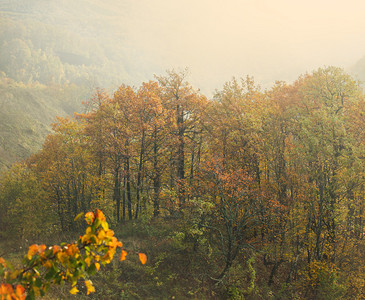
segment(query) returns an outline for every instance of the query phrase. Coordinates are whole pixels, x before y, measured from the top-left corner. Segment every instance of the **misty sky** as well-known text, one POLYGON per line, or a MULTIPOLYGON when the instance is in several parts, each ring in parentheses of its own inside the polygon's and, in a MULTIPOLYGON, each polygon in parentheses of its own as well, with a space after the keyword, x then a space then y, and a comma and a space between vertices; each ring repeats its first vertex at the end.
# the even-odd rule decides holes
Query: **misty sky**
POLYGON ((233 76, 253 75, 258 83, 267 86, 274 80, 292 80, 297 78, 300 74, 322 66, 334 65, 342 67, 349 67, 365 55, 365 0, 338 1, 334 0, 212 0, 130 0, 127 35, 130 43, 148 64, 159 66, 161 69, 189 67, 193 84, 209 94, 214 88, 221 88, 222 84, 233 76))

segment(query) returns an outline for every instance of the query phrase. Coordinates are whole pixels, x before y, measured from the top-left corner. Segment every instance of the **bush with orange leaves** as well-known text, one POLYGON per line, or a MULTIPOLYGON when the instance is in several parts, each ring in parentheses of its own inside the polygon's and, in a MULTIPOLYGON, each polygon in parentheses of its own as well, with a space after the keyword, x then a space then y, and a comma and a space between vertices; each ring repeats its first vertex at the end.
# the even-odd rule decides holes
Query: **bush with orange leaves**
MULTIPOLYGON (((35 297, 45 295, 51 284, 61 285, 68 281, 72 286, 70 293, 75 294, 79 292, 76 285, 79 280, 83 280, 88 294, 93 293, 95 289, 92 283, 88 278, 99 270, 101 266, 110 263, 114 256, 118 247, 122 249, 122 242, 118 241, 108 224, 104 215, 99 209, 95 213, 89 212, 85 214, 85 221, 89 225, 84 235, 80 236, 76 243, 56 245, 48 247, 45 245, 31 245, 27 253, 24 258, 22 268, 17 269, 0 257, 0 292, 1 300, 6 299, 35 299, 35 297)), ((139 257, 142 264, 145 264, 147 259, 145 254, 139 252, 139 257)), ((127 253, 123 248, 121 252, 120 260, 125 260, 127 253)), ((76 220, 83 216, 83 212, 74 219, 76 220)))

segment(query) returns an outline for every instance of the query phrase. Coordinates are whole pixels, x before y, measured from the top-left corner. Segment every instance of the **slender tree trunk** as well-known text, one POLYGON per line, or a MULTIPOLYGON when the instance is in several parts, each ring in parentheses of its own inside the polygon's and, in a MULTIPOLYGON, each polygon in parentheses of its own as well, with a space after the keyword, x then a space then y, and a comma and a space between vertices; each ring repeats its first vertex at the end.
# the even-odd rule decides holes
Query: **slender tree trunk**
POLYGON ((195 151, 195 144, 194 142, 195 134, 194 132, 193 141, 193 145, 191 153, 191 163, 190 167, 189 182, 191 186, 192 184, 192 183, 194 176, 194 167, 195 151))
POLYGON ((122 198, 123 202, 122 205, 122 221, 124 222, 126 219, 126 176, 124 173, 123 180, 123 191, 122 198))
POLYGON ((126 184, 127 200, 128 214, 129 220, 131 220, 133 219, 132 210, 131 191, 130 176, 130 163, 129 156, 127 156, 125 162, 126 180, 126 184))
POLYGON ((121 200, 120 189, 120 177, 119 166, 114 169, 114 184, 113 197, 113 201, 116 205, 116 212, 117 220, 119 223, 120 219, 120 204, 121 200))
POLYGON ((319 193, 320 191, 319 200, 319 210, 318 223, 316 227, 316 238, 315 253, 316 259, 321 260, 322 258, 322 231, 324 212, 323 213, 324 207, 324 188, 322 182, 320 182, 319 185, 319 193))
POLYGON ((66 230, 65 225, 63 212, 61 204, 62 202, 61 195, 59 190, 57 186, 55 189, 57 202, 57 210, 60 220, 61 226, 61 230, 64 231, 66 230))
POLYGON ((273 267, 270 273, 269 279, 268 282, 268 286, 271 286, 274 282, 274 276, 275 276, 280 265, 282 264, 283 260, 277 261, 276 259, 273 267))
POLYGON ((85 175, 83 172, 82 177, 82 181, 81 186, 82 184, 81 191, 81 206, 83 212, 87 211, 86 205, 85 192, 85 186, 86 178, 85 180, 85 175))
POLYGON ((142 178, 142 172, 144 156, 145 146, 145 132, 143 129, 142 134, 142 136, 140 154, 139 163, 137 179, 136 199, 136 206, 135 219, 137 219, 140 208, 140 193, 142 188, 141 184, 143 179, 142 178))
MULTIPOLYGON (((68 208, 69 214, 74 214, 76 217, 77 213, 77 204, 76 199, 73 199, 71 195, 70 184, 71 183, 67 183, 66 192, 67 190, 68 208)), ((75 229, 75 223, 73 222, 69 219, 69 226, 67 226, 73 230, 75 229)))
POLYGON ((160 212, 159 200, 160 186, 160 172, 158 168, 158 154, 157 135, 157 131, 155 128, 154 135, 154 145, 153 149, 154 153, 154 158, 153 163, 154 167, 153 188, 154 193, 153 196, 153 212, 154 218, 158 216, 160 212))
POLYGON ((197 165, 196 169, 199 173, 200 168, 201 154, 202 142, 203 138, 202 133, 200 135, 199 144, 197 156, 197 165))
POLYGON ((184 161, 185 141, 184 136, 185 132, 184 117, 184 112, 182 108, 180 111, 180 107, 178 104, 177 108, 177 112, 178 116, 177 120, 178 132, 178 154, 177 152, 178 160, 178 193, 179 203, 180 207, 184 205, 185 201, 185 182, 184 184, 185 176, 185 159, 184 161))

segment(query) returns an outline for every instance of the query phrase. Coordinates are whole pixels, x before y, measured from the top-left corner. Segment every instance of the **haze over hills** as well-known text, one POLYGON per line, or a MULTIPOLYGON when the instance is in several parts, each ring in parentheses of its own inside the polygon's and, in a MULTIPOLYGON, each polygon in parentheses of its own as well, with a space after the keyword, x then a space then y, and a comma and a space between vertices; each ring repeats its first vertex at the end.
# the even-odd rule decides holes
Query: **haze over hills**
POLYGON ((334 3, 327 12, 324 3, 319 4, 309 1, 307 5, 299 8, 283 0, 276 2, 277 8, 270 3, 261 0, 254 4, 247 1, 233 1, 223 5, 213 1, 187 1, 183 3, 177 1, 87 0, 74 1, 68 0, 53 1, 45 0, 0 0, 0 169, 4 169, 13 162, 39 149, 54 117, 66 115, 82 109, 81 102, 89 99, 97 86, 112 90, 120 84, 138 85, 143 81, 153 79, 153 74, 161 74, 168 68, 189 68, 193 85, 209 96, 227 80, 234 76, 254 75, 257 82, 267 88, 276 80, 294 80, 301 73, 326 64, 334 64, 347 68, 361 80, 365 80, 365 59, 358 60, 365 51, 365 42, 356 40, 363 21, 355 11, 350 22, 330 26, 341 11, 343 19, 349 18, 350 10, 334 3), (306 25, 299 23, 307 17, 291 15, 300 8, 308 14, 314 4, 317 9, 309 17, 311 23, 306 25), (341 38, 352 50, 344 54, 341 38), (290 36, 288 23, 296 33, 290 36), (322 26, 321 19, 328 23, 322 26), (338 42, 332 32, 337 33, 338 42), (306 28, 314 32, 312 36, 306 28))
POLYGON ((71 6, 71 1, 54 2, 50 1, 17 1, 13 2, 3 1, 0 7, 2 28, 1 37, 2 42, 1 69, 14 79, 25 81, 38 81, 45 84, 52 83, 61 84, 68 83, 101 85, 105 86, 113 81, 118 82, 128 80, 128 74, 124 65, 130 61, 127 57, 126 51, 121 41, 122 37, 110 36, 109 32, 113 17, 106 15, 106 9, 100 9, 97 1, 91 2, 79 1, 71 6))
POLYGON ((115 3, 102 1, 79 1, 71 5, 71 1, 30 1, 0 1, 0 150, 0 170, 4 169, 14 162, 29 155, 39 149, 55 117, 73 114, 73 112, 82 110, 81 102, 89 99, 96 87, 115 87, 123 82, 133 83, 139 76, 137 71, 131 76, 127 70, 132 69, 133 55, 123 41, 123 32, 119 30, 117 40, 115 34, 111 35, 111 27, 115 26, 115 22, 120 23, 121 16, 115 12, 115 3))
POLYGON ((130 0, 117 1, 109 0, 74 1, 18 0, 14 1, 2 0, 0 6, 2 23, 11 23, 9 19, 19 25, 9 24, 1 27, 12 27, 5 32, 15 38, 32 42, 34 49, 42 50, 50 61, 53 57, 54 64, 62 63, 64 71, 57 80, 81 81, 86 80, 97 86, 118 85, 122 82, 137 85, 143 80, 148 80, 170 68, 189 68, 191 72, 191 82, 205 93, 210 94, 233 76, 240 77, 248 74, 254 76, 259 84, 267 88, 276 80, 295 80, 299 74, 327 65, 334 65, 346 68, 355 64, 365 54, 365 42, 362 36, 365 22, 360 12, 365 5, 362 1, 352 0, 347 4, 324 0, 320 2, 311 0, 303 4, 280 0, 273 3, 263 0, 253 2, 232 0, 224 4, 217 1, 198 1, 188 0, 183 2, 158 0, 153 1, 143 0, 136 1, 130 0))

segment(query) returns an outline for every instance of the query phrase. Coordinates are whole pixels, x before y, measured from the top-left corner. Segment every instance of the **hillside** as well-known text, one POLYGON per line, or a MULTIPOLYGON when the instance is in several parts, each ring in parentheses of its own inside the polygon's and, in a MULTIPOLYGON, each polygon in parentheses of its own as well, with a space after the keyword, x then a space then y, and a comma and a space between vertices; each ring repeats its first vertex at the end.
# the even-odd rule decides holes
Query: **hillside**
POLYGON ((361 82, 363 87, 365 87, 365 56, 362 57, 362 58, 358 60, 354 66, 352 66, 350 70, 352 74, 354 74, 361 82))
POLYGON ((0 80, 0 171, 8 168, 14 162, 26 158, 31 154, 40 149, 45 137, 50 131, 50 125, 54 120, 57 115, 62 115, 71 114, 82 109, 81 100, 88 99, 90 92, 86 88, 74 85, 56 86, 48 86, 40 84, 26 84, 20 83, 3 76, 0 80))
MULTIPOLYGON (((271 90, 263 91, 249 78, 227 82, 211 102, 185 80, 186 73, 169 72, 136 88, 124 84, 112 95, 100 92, 95 99, 94 109, 75 118, 59 118, 43 147, 23 164, 16 164, 0 176, 0 279, 0 293, 10 295, 18 283, 33 298, 49 292, 49 299, 185 299, 365 299, 365 268, 364 209, 365 103, 364 93, 358 82, 340 68, 328 67, 301 76, 292 85, 279 82, 271 90), (16 263, 19 251, 27 254, 23 266, 9 274, 6 260, 16 263), (112 260, 117 246, 124 249, 116 254, 122 261, 112 260), (140 254, 144 254, 143 264, 136 262, 140 254), (81 222, 83 218, 90 226, 86 228, 81 222), (62 286, 47 290, 53 284, 62 286)), ((39 87, 39 96, 48 91, 39 87)))
MULTIPOLYGON (((88 100, 96 87, 112 88, 123 82, 132 82, 128 70, 133 67, 127 62, 139 63, 125 44, 122 20, 123 2, 116 4, 112 1, 59 1, 55 2, 28 0, 26 1, 0 1, 0 116, 0 170, 4 170, 17 160, 26 158, 40 148, 55 117, 73 113, 82 109, 81 102, 88 100)), ((138 81, 138 74, 133 77, 138 81)))

